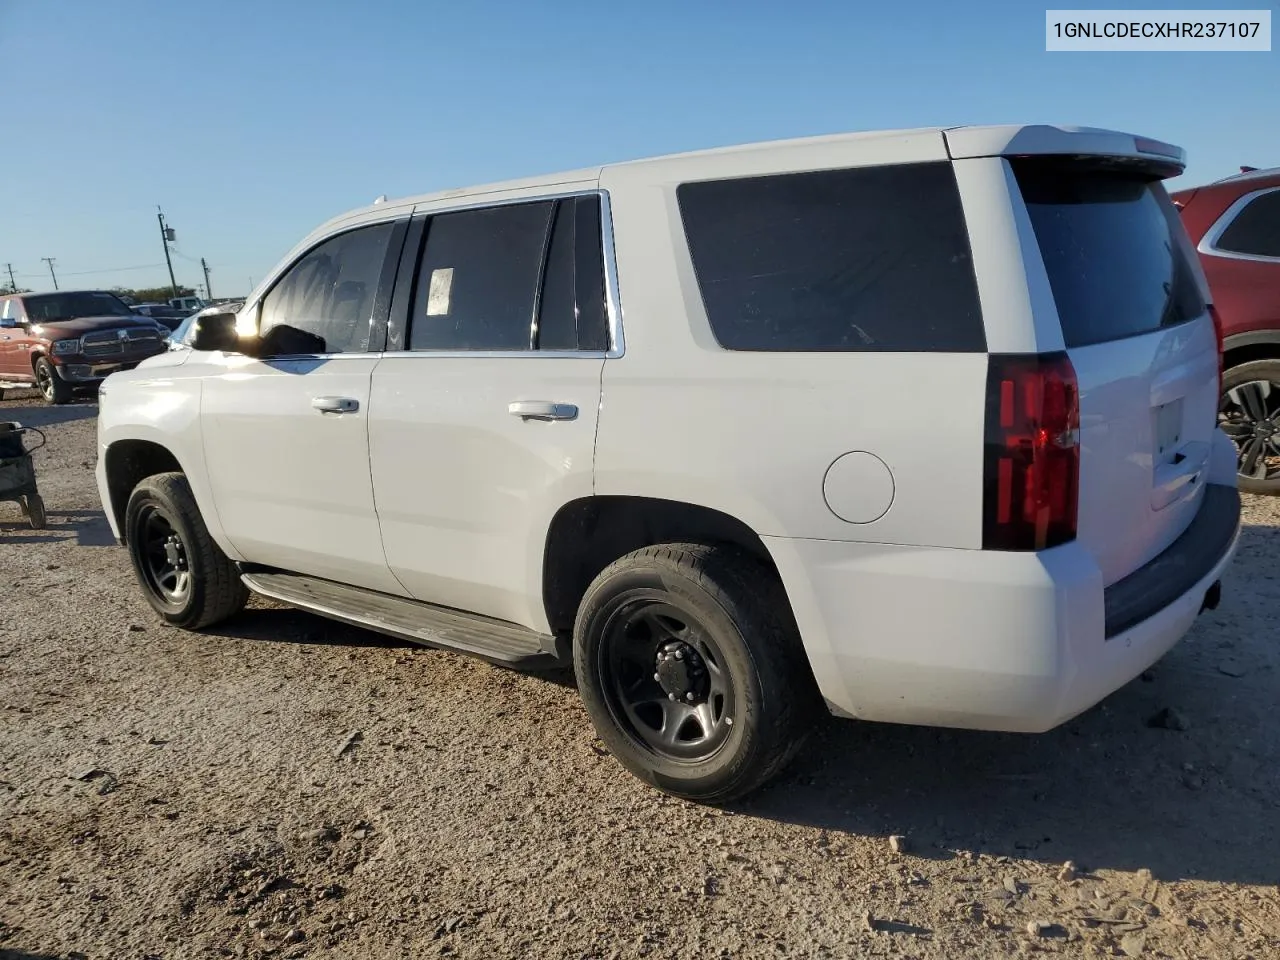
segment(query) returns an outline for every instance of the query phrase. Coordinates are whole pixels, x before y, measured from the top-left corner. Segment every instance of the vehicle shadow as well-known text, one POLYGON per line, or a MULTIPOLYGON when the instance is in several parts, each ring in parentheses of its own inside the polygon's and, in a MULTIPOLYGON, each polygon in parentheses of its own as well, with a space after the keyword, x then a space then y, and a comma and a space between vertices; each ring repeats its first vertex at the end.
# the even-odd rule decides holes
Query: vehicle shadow
MULTIPOLYGON (((232 620, 218 626, 216 632, 221 636, 257 641, 279 643, 317 644, 336 647, 426 649, 426 645, 417 644, 281 605, 268 607, 251 607, 232 620)), ((576 686, 572 669, 548 668, 543 670, 524 670, 518 671, 534 678, 569 688, 576 686)), ((254 603, 275 603, 263 598, 254 598, 254 603)), ((445 651, 459 657, 467 655, 454 651, 445 651)), ((493 664, 506 670, 502 664, 493 664)))
MULTIPOLYGON (((1223 606, 1203 615, 1191 634, 1150 671, 1083 715, 1048 733, 1037 735, 989 733, 832 720, 825 722, 784 779, 737 806, 741 813, 859 836, 906 835, 912 855, 943 860, 972 852, 1059 864, 1071 859, 1085 869, 1151 870, 1158 879, 1187 878, 1258 884, 1280 884, 1280 721, 1273 707, 1280 699, 1280 654, 1274 629, 1249 629, 1280 604, 1280 584, 1266 566, 1248 562, 1263 540, 1280 535, 1274 528, 1245 527, 1236 563, 1225 581, 1223 606), (1169 729, 1152 721, 1164 707, 1178 711, 1185 729, 1169 729)), ((1273 555, 1274 543, 1257 560, 1273 555)))
POLYGON ((53 955, 40 954, 30 953, 25 951, 9 949, 0 947, 0 960, 59 960, 59 958, 53 955))
MULTIPOLYGON (((340 647, 375 648, 414 648, 414 644, 372 631, 352 626, 301 610, 275 605, 250 607, 231 620, 219 625, 215 632, 220 636, 254 641, 277 643, 312 644, 340 647)), ((275 603, 263 598, 254 598, 254 603, 275 603)))
POLYGON ((41 429, 50 426, 93 418, 97 417, 98 407, 96 398, 88 398, 68 404, 57 406, 23 405, 10 405, 0 402, 0 420, 20 422, 23 426, 41 429))
POLYGON ((46 543, 75 540, 77 546, 88 547, 106 547, 115 546, 116 542, 103 512, 99 510, 63 511, 47 511, 48 524, 43 530, 34 530, 21 514, 17 504, 0 505, 0 542, 7 544, 23 544, 46 543))

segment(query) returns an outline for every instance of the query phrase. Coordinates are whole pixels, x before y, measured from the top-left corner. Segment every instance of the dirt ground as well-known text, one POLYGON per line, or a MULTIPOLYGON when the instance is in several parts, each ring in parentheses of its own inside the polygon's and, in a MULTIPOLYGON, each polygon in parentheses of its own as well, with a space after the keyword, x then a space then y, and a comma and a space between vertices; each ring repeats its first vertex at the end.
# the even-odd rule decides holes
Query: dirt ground
POLYGON ((161 626, 144 602, 104 520, 93 481, 95 405, 54 409, 7 399, 0 416, 47 428, 50 443, 36 458, 51 525, 31 532, 13 504, 0 503, 0 958, 328 957, 596 958, 807 957, 986 958, 1027 955, 1238 958, 1280 958, 1280 500, 1248 499, 1243 540, 1220 606, 1154 670, 1081 717, 1044 736, 999 735, 830 721, 779 783, 730 811, 666 799, 626 775, 596 741, 568 676, 526 676, 449 653, 420 649, 260 601, 228 625, 198 636, 161 626))

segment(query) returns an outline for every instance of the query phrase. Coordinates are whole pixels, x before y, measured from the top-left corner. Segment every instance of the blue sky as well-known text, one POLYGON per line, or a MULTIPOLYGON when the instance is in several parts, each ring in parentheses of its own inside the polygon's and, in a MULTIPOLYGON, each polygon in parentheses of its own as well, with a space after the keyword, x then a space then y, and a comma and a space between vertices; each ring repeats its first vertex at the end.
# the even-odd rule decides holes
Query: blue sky
MULTIPOLYGON (((1047 122, 1115 127, 1178 143, 1190 152, 1186 184, 1231 174, 1242 164, 1280 166, 1280 53, 1045 53, 1043 4, 1020 2, 667 2, 634 3, 348 0, 223 0, 203 3, 135 0, 0 0, 0 270, 11 261, 21 283, 40 289, 50 285, 42 257, 54 257, 62 286, 154 285, 167 281, 154 211, 159 203, 178 235, 178 282, 197 283, 200 256, 210 261, 215 295, 243 295, 310 227, 382 193, 398 196, 687 149, 847 130, 989 122, 1047 122)), ((1280 26, 1275 5, 1201 3, 1196 8, 1264 7, 1280 26)))

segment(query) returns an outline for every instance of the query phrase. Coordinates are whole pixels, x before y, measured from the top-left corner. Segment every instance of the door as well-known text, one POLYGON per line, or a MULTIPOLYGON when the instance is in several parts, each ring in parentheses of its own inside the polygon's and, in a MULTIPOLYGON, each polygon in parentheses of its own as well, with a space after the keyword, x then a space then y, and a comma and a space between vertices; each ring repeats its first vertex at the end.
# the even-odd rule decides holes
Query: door
POLYGON ((28 336, 28 331, 18 322, 23 318, 24 314, 21 300, 16 296, 0 301, 0 380, 9 379, 33 380, 28 351, 22 347, 28 336))
POLYGON ((592 494, 594 443, 602 371, 609 340, 602 265, 600 198, 594 195, 437 214, 425 226, 425 241, 417 241, 411 228, 392 315, 390 349, 374 372, 370 410, 370 441, 375 497, 388 565, 412 597, 546 630, 540 578, 547 530, 557 510, 565 503, 592 494))
POLYGON ((314 247, 284 273, 260 304, 257 356, 197 353, 187 363, 206 362, 210 368, 203 385, 202 416, 206 461, 215 508, 228 539, 248 561, 383 591, 403 593, 383 558, 370 474, 368 421, 371 378, 382 343, 370 341, 384 330, 386 297, 378 297, 380 286, 389 291, 406 225, 379 223, 347 231, 314 247))
POLYGON ((1218 352, 1212 320, 1207 311, 1203 278, 1179 217, 1160 182, 1138 172, 1125 172, 1104 160, 1020 158, 1011 163, 1038 244, 1079 389, 1080 441, 1078 539, 1094 555, 1107 585, 1117 581, 1158 555, 1186 529, 1199 509, 1217 428, 1218 352))

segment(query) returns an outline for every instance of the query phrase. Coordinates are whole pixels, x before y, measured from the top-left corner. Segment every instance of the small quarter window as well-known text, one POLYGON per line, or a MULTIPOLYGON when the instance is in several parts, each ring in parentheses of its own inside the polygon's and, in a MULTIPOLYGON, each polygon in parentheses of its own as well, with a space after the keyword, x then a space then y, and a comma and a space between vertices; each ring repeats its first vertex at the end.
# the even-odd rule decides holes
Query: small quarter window
POLYGON ((1260 195, 1249 202, 1235 217, 1222 233, 1214 247, 1223 251, 1258 256, 1280 258, 1280 188, 1260 195))

